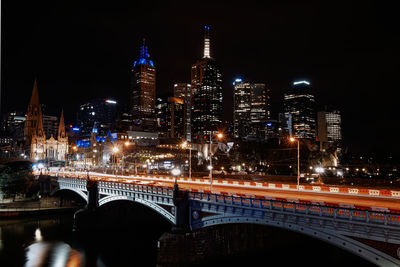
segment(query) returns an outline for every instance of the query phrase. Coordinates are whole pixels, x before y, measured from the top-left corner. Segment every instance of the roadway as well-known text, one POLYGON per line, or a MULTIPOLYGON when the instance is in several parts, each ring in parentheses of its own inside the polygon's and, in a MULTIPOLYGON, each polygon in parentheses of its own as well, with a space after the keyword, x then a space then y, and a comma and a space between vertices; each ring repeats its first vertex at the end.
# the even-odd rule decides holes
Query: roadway
MULTIPOLYGON (((219 183, 212 186, 212 191, 216 193, 221 192, 234 195, 243 195, 258 196, 280 200, 280 199, 292 202, 322 202, 321 205, 329 204, 333 204, 344 207, 364 207, 379 211, 395 211, 400 214, 400 198, 380 196, 356 195, 343 193, 319 192, 291 189, 274 189, 262 187, 227 184, 223 184, 219 183)), ((114 175, 96 174, 90 174, 90 179, 100 179, 103 181, 115 182, 119 181, 127 183, 140 184, 146 184, 164 187, 173 187, 174 183, 173 179, 161 179, 158 177, 139 177, 141 176, 130 177, 124 176, 120 178, 114 175)), ((201 179, 203 182, 186 180, 184 181, 177 181, 180 189, 192 191, 206 191, 210 190, 210 185, 207 179, 201 179)), ((80 177, 85 179, 86 175, 82 173, 80 177)))

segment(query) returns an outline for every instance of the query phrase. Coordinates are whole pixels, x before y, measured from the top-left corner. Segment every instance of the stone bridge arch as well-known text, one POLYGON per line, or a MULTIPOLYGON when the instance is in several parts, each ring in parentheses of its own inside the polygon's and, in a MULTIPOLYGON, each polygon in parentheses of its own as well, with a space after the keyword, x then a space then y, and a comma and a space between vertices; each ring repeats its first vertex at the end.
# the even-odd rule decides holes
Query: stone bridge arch
POLYGON ((131 197, 133 196, 123 195, 117 195, 115 196, 107 196, 100 199, 98 205, 99 207, 113 201, 124 200, 133 202, 138 203, 147 207, 153 210, 164 218, 173 225, 175 224, 175 216, 173 215, 174 211, 174 209, 170 212, 164 208, 159 205, 147 200, 131 197))
MULTIPOLYGON (((317 229, 312 227, 308 227, 304 225, 299 225, 295 223, 275 220, 269 220, 258 218, 242 216, 226 216, 210 216, 202 219, 201 222, 193 223, 191 229, 194 230, 207 227, 220 225, 241 223, 246 224, 257 224, 272 227, 278 227, 287 230, 303 234, 323 241, 337 247, 350 252, 371 262, 380 266, 400 266, 400 260, 397 259, 379 250, 367 245, 347 236, 336 233, 338 232, 322 229, 317 229)), ((197 215, 192 213, 192 217, 191 219, 193 222, 193 214, 195 218, 197 215)))
POLYGON ((60 188, 55 190, 50 194, 53 195, 57 193, 57 192, 68 191, 74 192, 74 193, 78 195, 84 200, 85 200, 86 203, 88 203, 88 196, 86 192, 84 192, 81 190, 74 188, 60 188))

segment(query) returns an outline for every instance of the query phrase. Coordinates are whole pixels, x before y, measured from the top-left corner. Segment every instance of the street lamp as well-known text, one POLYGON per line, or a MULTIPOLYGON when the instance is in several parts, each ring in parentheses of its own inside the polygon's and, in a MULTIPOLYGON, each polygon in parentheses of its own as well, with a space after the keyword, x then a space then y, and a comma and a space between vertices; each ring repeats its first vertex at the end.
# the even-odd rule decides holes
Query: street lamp
POLYGON ((112 151, 114 155, 114 159, 115 173, 116 175, 116 153, 120 152, 119 151, 119 148, 116 146, 115 145, 112 149, 112 151))
MULTIPOLYGON (((208 167, 209 171, 210 170, 209 174, 210 182, 210 192, 212 189, 212 168, 213 170, 212 161, 212 131, 210 131, 210 145, 209 149, 210 165, 208 167)), ((218 139, 222 139, 223 138, 223 134, 219 132, 218 132, 216 136, 217 136, 218 139)))
POLYGON ((290 141, 293 142, 297 141, 297 189, 299 190, 300 171, 299 166, 300 168, 300 155, 299 144, 299 140, 294 138, 295 137, 290 137, 290 141))
POLYGON ((174 188, 178 187, 177 182, 177 177, 181 174, 181 170, 177 168, 174 168, 172 171, 173 176, 175 177, 174 188))
POLYGON ((189 179, 191 179, 191 173, 192 169, 191 164, 191 155, 192 147, 191 143, 189 143, 186 141, 184 141, 181 146, 184 148, 188 147, 189 145, 189 179))

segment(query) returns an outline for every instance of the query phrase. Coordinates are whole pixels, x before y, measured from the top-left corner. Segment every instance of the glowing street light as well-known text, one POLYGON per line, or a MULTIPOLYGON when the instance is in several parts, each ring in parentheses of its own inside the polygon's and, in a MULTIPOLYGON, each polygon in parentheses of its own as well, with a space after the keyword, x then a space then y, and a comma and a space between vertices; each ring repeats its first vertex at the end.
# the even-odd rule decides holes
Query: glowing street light
POLYGON ((177 177, 181 174, 181 170, 177 168, 175 168, 171 171, 173 173, 171 174, 175 177, 175 181, 174 186, 176 189, 178 185, 177 184, 177 177))
POLYGON ((189 179, 191 179, 191 169, 192 171, 191 162, 191 153, 192 149, 191 144, 190 144, 186 141, 185 141, 181 144, 182 148, 190 147, 189 148, 189 179))
MULTIPOLYGON (((208 168, 210 171, 209 175, 210 181, 210 191, 212 191, 212 168, 213 170, 212 163, 212 131, 210 131, 210 145, 209 150, 210 166, 209 164, 208 168)), ((217 136, 218 139, 221 139, 225 136, 222 133, 218 132, 216 136, 217 136)))
POLYGON ((300 162, 300 153, 299 146, 299 142, 298 138, 297 140, 293 137, 290 137, 290 141, 293 142, 297 141, 297 188, 299 191, 299 187, 300 173, 300 168, 299 170, 300 162))

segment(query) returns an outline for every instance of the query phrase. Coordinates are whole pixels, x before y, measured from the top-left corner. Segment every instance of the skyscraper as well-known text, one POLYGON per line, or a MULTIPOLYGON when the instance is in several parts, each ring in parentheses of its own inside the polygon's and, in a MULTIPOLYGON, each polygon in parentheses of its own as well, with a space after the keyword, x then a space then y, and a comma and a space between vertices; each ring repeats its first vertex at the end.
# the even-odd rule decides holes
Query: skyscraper
POLYGON ((160 137, 178 138, 180 139, 185 138, 184 133, 184 100, 181 98, 162 96, 156 98, 157 103, 156 108, 157 119, 158 129, 158 133, 160 137))
POLYGON ((320 111, 317 113, 318 131, 318 140, 321 144, 320 147, 322 150, 325 146, 325 143, 335 144, 340 152, 342 136, 341 129, 341 115, 339 110, 333 110, 329 111, 325 110, 326 111, 320 111))
POLYGON ((192 131, 191 122, 192 100, 192 98, 191 85, 186 83, 178 83, 174 84, 174 97, 182 99, 184 103, 184 136, 183 136, 187 141, 191 142, 191 129, 192 131))
POLYGON ((237 78, 233 84, 234 86, 234 136, 238 138, 250 138, 265 139, 266 121, 270 118, 269 103, 269 94, 265 84, 259 83, 244 82, 241 78, 237 78))
POLYGON ((316 122, 315 99, 309 82, 304 80, 299 81, 295 81, 292 86, 284 95, 284 103, 285 115, 287 118, 291 117, 293 135, 297 138, 315 140, 316 132, 316 122))
POLYGON ((109 130, 113 130, 116 126, 117 101, 112 99, 96 98, 98 99, 93 99, 83 104, 81 104, 77 113, 77 126, 80 127, 82 137, 83 136, 90 137, 91 133, 93 129, 97 129, 97 133, 102 135, 106 135, 109 130))
POLYGON ((192 123, 193 127, 192 132, 194 141, 198 141, 205 136, 215 133, 221 125, 222 121, 222 76, 220 67, 211 56, 210 45, 210 37, 209 33, 210 27, 205 26, 204 43, 204 57, 191 66, 191 86, 193 94, 193 112, 192 123))
POLYGON ((249 135, 251 128, 251 84, 247 82, 243 82, 242 78, 237 78, 233 84, 234 86, 234 107, 233 111, 234 111, 233 117, 234 127, 234 137, 239 138, 245 138, 249 135))
POLYGON ((132 117, 134 124, 134 128, 146 131, 154 131, 156 128, 155 105, 156 95, 156 70, 148 52, 148 48, 145 43, 145 39, 143 39, 143 44, 140 48, 140 58, 134 62, 131 74, 131 107, 132 117))

